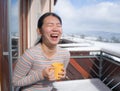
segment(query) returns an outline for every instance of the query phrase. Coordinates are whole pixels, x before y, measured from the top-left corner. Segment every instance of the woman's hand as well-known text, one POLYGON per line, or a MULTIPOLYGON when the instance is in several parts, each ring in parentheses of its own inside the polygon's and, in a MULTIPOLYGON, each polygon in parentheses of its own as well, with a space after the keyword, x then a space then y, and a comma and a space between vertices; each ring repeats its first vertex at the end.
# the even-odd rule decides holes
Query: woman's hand
POLYGON ((63 68, 60 73, 58 73, 60 80, 65 79, 66 75, 66 71, 65 68, 63 68))
POLYGON ((55 81, 54 68, 55 67, 50 66, 48 67, 44 69, 43 69, 42 73, 44 77, 48 79, 50 81, 55 81))
MULTIPOLYGON (((49 80, 50 81, 55 81, 56 80, 54 71, 54 67, 52 66, 45 68, 42 72, 43 76, 49 80)), ((61 80, 65 79, 66 75, 66 70, 64 68, 61 70, 62 71, 58 73, 58 77, 60 81, 61 80)))

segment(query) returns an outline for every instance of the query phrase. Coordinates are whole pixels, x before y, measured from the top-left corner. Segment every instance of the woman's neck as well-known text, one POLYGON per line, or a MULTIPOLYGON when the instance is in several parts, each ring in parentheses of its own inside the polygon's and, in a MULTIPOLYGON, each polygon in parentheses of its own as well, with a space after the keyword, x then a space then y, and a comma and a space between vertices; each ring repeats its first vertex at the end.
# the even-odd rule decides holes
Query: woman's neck
POLYGON ((56 46, 48 46, 44 44, 41 44, 41 47, 45 55, 49 58, 51 58, 54 54, 55 56, 55 54, 57 50, 56 46))

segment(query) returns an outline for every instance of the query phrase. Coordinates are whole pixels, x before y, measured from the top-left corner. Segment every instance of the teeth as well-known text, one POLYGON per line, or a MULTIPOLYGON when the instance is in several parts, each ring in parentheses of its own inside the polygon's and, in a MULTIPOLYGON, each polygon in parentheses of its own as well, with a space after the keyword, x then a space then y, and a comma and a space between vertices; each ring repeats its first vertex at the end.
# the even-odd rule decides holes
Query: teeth
POLYGON ((52 34, 54 35, 50 35, 53 36, 59 36, 56 34, 52 34))

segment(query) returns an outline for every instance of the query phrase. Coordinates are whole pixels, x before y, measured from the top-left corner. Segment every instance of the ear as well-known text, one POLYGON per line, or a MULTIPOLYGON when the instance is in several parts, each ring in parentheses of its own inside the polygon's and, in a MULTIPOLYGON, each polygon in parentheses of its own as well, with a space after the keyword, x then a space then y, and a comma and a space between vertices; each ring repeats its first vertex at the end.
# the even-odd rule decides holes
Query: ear
POLYGON ((42 33, 40 29, 38 27, 37 30, 38 35, 42 35, 42 33))

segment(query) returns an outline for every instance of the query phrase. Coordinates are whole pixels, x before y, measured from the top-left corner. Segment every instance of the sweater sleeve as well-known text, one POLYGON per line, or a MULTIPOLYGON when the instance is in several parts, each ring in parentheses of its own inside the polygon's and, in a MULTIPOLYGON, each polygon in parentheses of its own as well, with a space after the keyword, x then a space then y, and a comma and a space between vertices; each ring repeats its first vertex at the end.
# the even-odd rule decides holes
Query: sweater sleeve
POLYGON ((68 65, 70 60, 70 53, 67 49, 65 53, 67 53, 65 55, 65 59, 64 57, 65 61, 64 59, 65 67, 66 69, 68 65))
POLYGON ((31 54, 30 51, 27 50, 23 55, 19 58, 14 70, 12 80, 14 86, 25 86, 33 84, 39 81, 44 79, 41 72, 40 72, 33 70, 31 75, 30 73, 29 75, 29 73, 31 70, 33 64, 34 58, 31 54))

